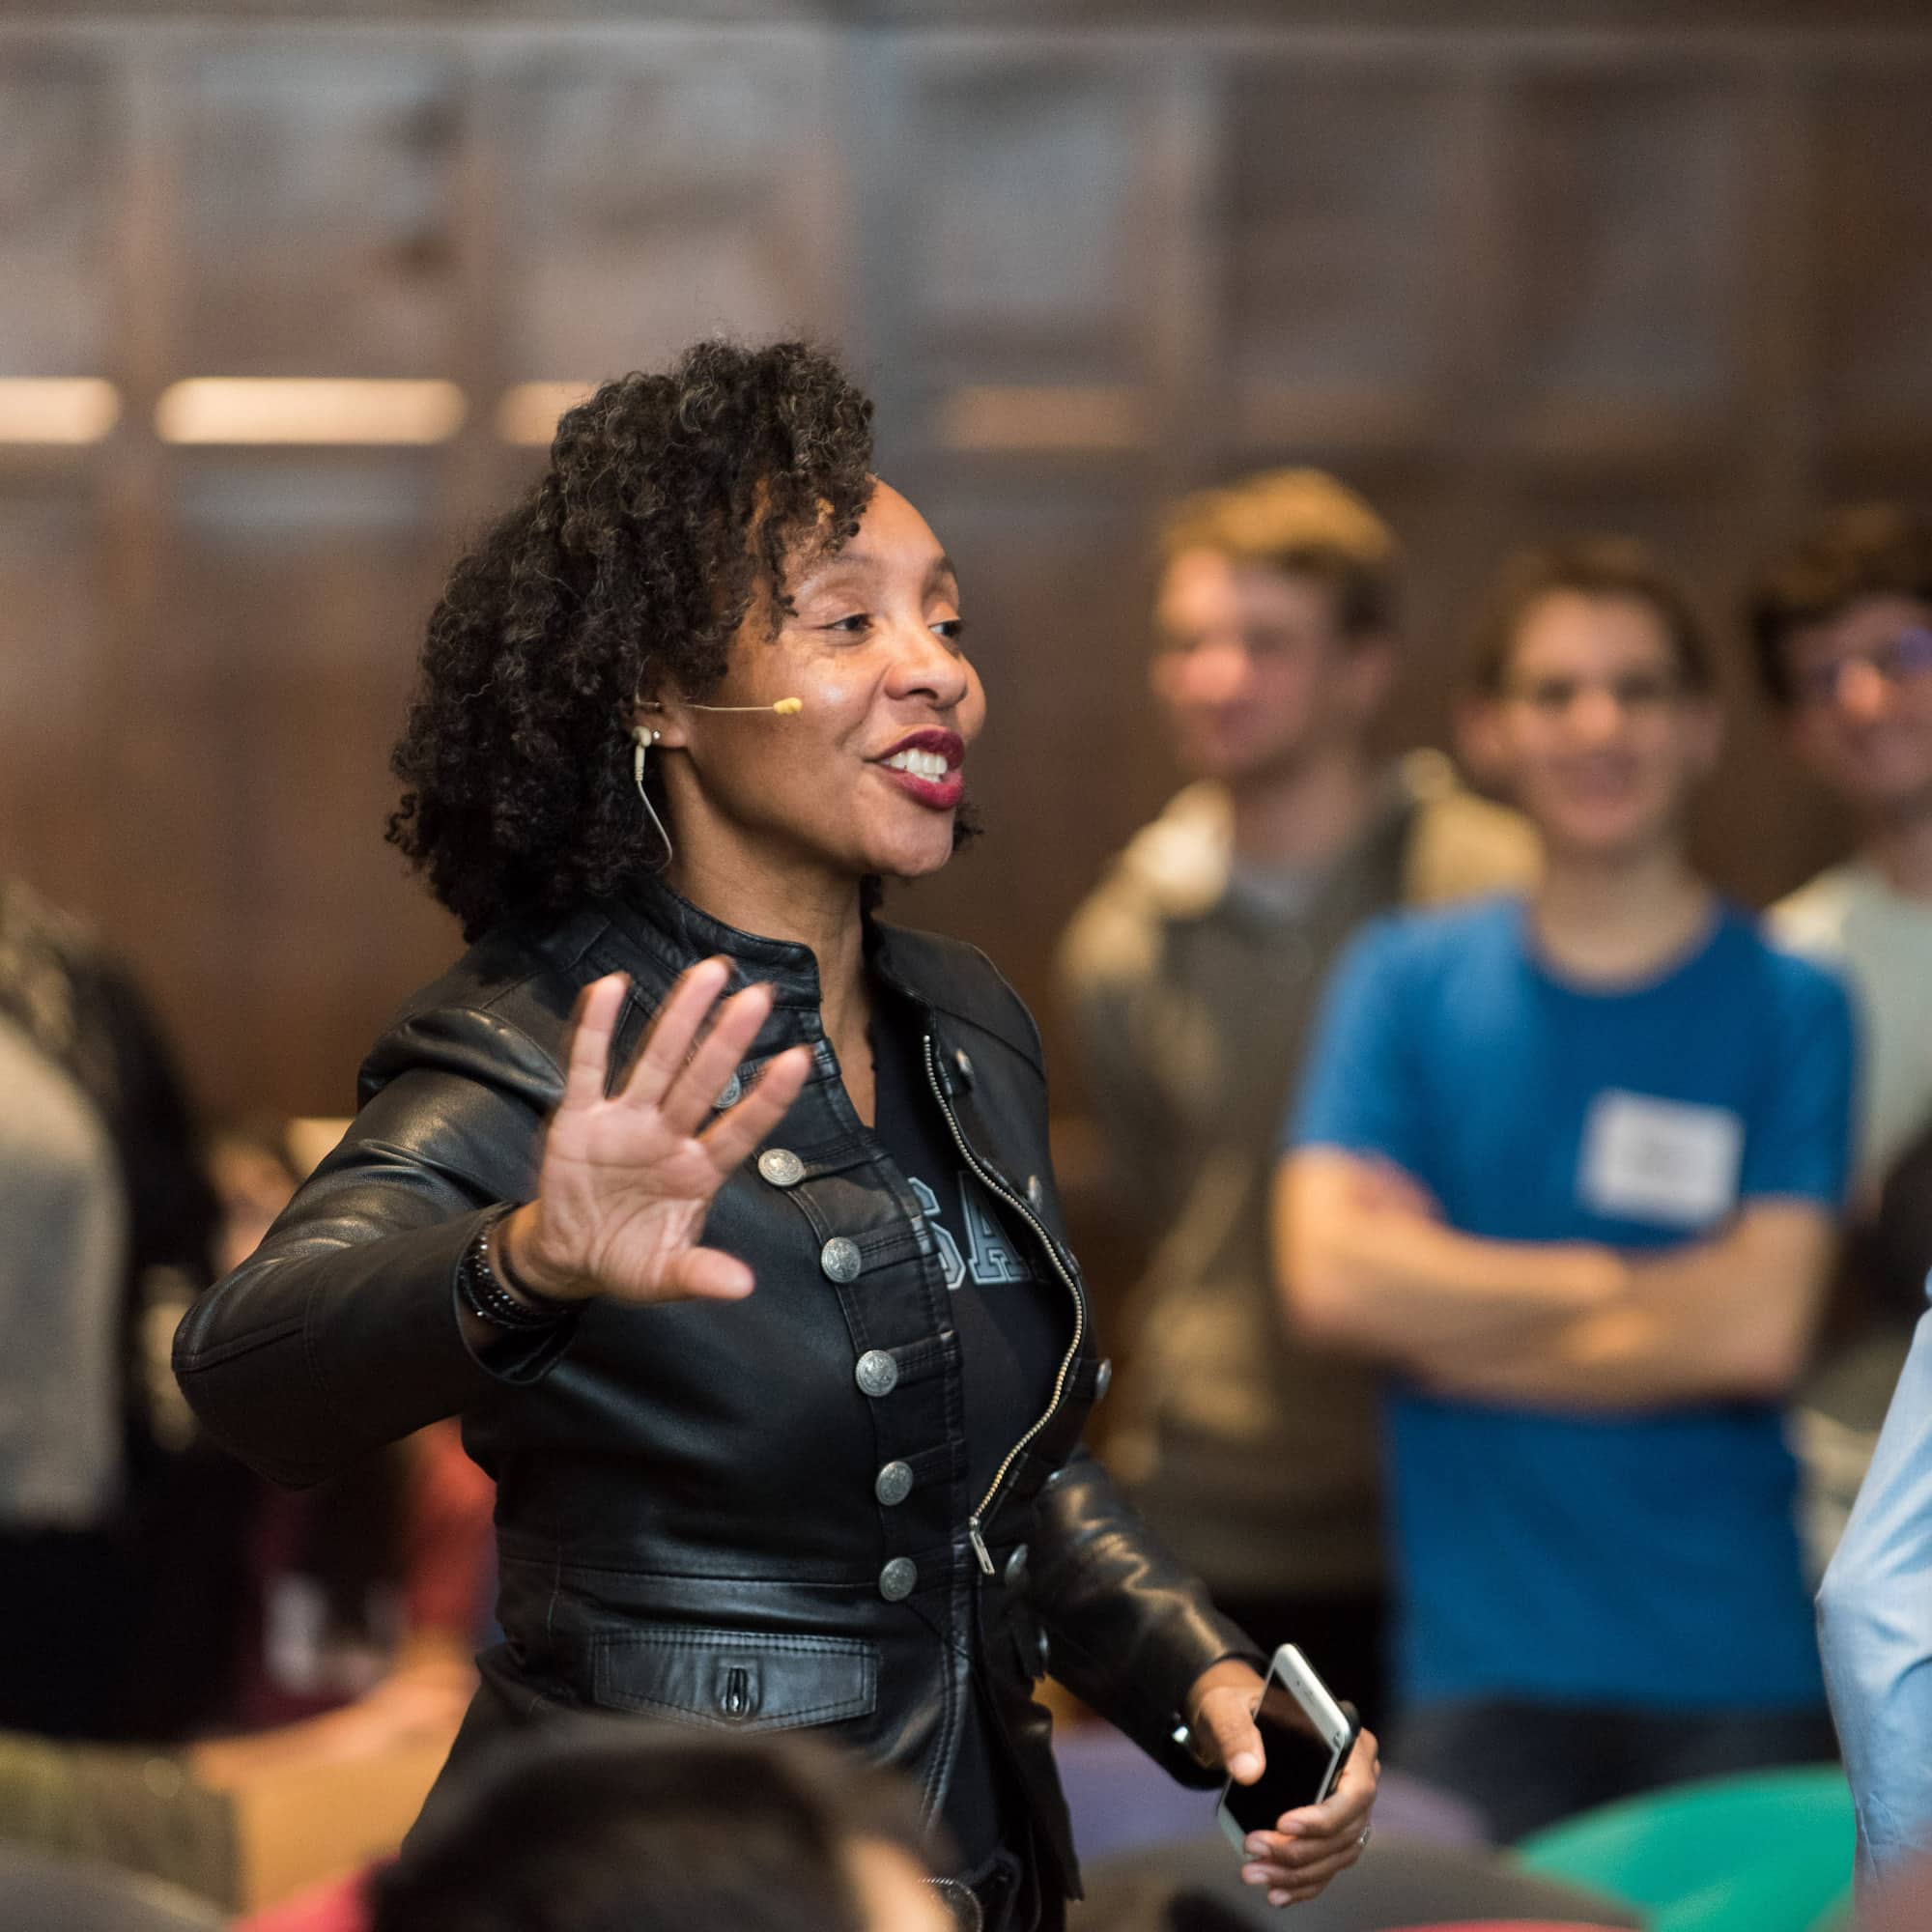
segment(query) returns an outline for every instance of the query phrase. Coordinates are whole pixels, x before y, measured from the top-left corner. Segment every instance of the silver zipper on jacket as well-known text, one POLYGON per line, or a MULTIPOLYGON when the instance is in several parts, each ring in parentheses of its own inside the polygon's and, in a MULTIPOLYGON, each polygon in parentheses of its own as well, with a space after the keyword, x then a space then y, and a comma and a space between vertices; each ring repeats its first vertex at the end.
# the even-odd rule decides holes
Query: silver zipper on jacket
POLYGON ((933 1037, 928 1032, 923 1040, 929 1084, 958 1151, 981 1184, 1017 1213, 1034 1232, 1073 1300, 1075 1321, 1072 1338, 1062 1360, 1047 1408, 1007 1453, 985 1492, 968 1519, 969 1540, 982 1572, 989 1577, 996 1572, 982 1533, 982 1523, 1015 1461, 1052 1420, 1061 1405, 1085 1332, 1086 1309, 1083 1291, 1061 1260, 1057 1243, 1027 1203, 1009 1189, 970 1147, 951 1106, 940 1074, 933 1037))

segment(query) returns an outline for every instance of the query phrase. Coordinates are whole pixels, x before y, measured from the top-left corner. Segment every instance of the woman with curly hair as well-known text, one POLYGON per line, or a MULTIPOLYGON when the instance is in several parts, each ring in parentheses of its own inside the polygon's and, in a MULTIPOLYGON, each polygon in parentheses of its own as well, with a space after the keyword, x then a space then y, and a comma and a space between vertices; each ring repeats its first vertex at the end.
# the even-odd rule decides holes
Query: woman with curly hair
MULTIPOLYGON (((363 1065, 356 1122, 254 1256, 195 1308, 177 1338, 177 1371, 208 1426, 267 1474, 298 1484, 449 1413, 497 1485, 501 1629, 452 1763, 498 1728, 584 1708, 745 1731, 813 1727, 909 1775, 953 1850, 952 1889, 966 1923, 1056 1927, 1078 1875, 1034 1682, 1046 1667, 1190 1781, 1259 1775, 1254 1648, 1141 1528, 1078 1438, 1106 1379, 1051 1181, 1038 1037, 1018 999, 977 951, 874 918, 875 882, 934 872, 954 849, 967 753, 986 715, 951 562, 912 504, 870 473, 870 406, 831 360, 806 347, 699 344, 667 373, 624 377, 562 419, 546 474, 458 567, 430 625, 418 694, 395 764, 409 789, 390 831, 475 943, 447 976, 412 1000, 363 1065)), ((1277 1902, 1311 1895, 1358 1855, 1376 1780, 1367 1740, 1337 1797, 1251 1840, 1249 1873, 1277 1902)))

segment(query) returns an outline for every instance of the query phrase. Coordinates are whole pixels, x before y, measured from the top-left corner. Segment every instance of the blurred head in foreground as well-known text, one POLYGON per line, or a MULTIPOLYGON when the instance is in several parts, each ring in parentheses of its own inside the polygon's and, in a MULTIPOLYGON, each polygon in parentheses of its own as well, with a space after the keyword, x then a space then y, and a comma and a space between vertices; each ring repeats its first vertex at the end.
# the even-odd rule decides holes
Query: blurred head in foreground
POLYGON ((1240 786, 1290 776, 1337 749, 1352 755, 1387 694, 1394 670, 1396 541, 1367 502, 1333 478, 1309 469, 1262 473, 1188 497, 1174 507, 1162 532, 1154 615, 1157 642, 1151 682, 1172 728, 1177 753, 1190 775, 1240 786))
POLYGON ((869 1765, 799 1741, 716 1738, 589 1719, 524 1740, 486 1763, 465 1792, 412 1835, 400 1860, 377 1880, 371 1932, 951 1932, 952 1916, 929 1878, 925 1837, 911 1791, 869 1765))

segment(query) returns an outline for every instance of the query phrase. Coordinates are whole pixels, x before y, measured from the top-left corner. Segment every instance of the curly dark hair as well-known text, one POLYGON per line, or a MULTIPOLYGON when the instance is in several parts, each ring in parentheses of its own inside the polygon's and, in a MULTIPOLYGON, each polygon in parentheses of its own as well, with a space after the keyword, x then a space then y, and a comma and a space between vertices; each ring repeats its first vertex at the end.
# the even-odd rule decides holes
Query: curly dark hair
POLYGON ((562 416, 544 475, 456 565, 428 625, 416 694, 390 765, 407 788, 386 832, 471 938, 507 918, 556 913, 584 896, 609 895, 665 858, 633 787, 628 716, 638 697, 669 687, 700 699, 723 679, 731 636, 763 600, 777 618, 790 609, 786 575, 851 537, 871 492, 872 405, 827 354, 796 341, 756 348, 708 340, 691 347, 667 373, 624 375, 562 416))

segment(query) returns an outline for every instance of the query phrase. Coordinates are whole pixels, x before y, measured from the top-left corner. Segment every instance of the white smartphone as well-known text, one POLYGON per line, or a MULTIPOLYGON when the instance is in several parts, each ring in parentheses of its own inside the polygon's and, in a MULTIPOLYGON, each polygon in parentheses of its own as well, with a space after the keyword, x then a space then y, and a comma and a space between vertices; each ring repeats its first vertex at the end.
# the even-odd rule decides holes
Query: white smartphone
POLYGON ((1256 1718, 1266 1762, 1261 1778, 1252 1785, 1226 1784, 1217 1814, 1222 1830, 1241 1857, 1250 1833, 1273 1830, 1283 1813, 1321 1802, 1332 1793, 1360 1729, 1360 1719, 1338 1702, 1293 1644, 1284 1644, 1274 1653, 1256 1718))

